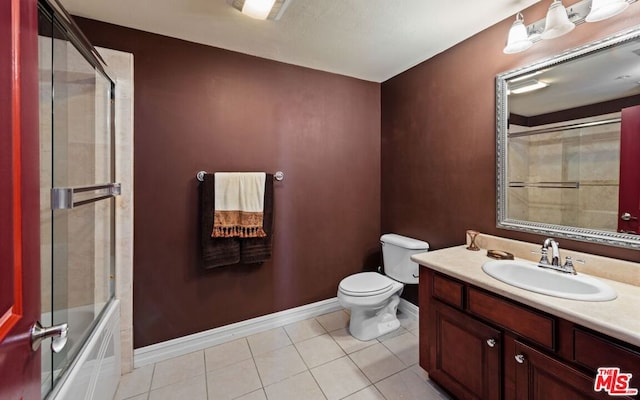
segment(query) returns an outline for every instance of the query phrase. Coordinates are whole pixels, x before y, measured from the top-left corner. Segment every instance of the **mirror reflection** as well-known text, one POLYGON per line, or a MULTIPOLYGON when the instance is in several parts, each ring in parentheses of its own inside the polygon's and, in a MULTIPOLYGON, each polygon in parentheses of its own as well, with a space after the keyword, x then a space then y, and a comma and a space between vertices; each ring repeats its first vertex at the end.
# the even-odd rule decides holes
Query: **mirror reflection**
POLYGON ((497 75, 498 187, 498 226, 540 233, 549 233, 584 240, 593 240, 621 246, 639 247, 640 243, 638 218, 640 209, 640 115, 640 30, 590 45, 537 64, 497 75))

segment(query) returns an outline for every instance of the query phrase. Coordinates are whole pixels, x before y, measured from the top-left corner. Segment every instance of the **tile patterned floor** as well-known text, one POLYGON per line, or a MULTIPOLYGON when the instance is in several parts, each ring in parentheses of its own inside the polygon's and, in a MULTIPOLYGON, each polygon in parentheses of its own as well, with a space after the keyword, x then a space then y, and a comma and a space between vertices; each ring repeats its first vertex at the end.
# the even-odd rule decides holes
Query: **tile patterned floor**
POLYGON ((429 381, 426 374, 418 365, 418 323, 411 318, 399 313, 402 326, 396 331, 374 340, 363 342, 351 337, 347 330, 349 314, 341 310, 313 318, 140 368, 122 377, 114 400, 302 400, 400 400, 444 400, 450 398, 429 381))

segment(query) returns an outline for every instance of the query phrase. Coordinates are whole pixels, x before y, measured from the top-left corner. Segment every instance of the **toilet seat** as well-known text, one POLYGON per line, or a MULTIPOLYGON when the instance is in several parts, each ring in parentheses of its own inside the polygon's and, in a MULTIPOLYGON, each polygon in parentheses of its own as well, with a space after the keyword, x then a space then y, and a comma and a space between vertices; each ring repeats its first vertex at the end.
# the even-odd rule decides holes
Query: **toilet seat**
POLYGON ((390 291, 396 289, 394 284, 396 282, 385 276, 375 272, 365 272, 352 275, 345 278, 339 283, 339 290, 345 295, 357 297, 364 297, 380 295, 390 291))

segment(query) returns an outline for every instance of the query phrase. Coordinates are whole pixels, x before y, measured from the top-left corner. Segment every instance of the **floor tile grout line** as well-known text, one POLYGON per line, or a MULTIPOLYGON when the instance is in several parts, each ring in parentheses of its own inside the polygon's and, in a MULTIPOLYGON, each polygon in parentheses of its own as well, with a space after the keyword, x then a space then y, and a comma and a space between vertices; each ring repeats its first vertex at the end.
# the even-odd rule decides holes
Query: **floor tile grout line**
POLYGON ((150 394, 152 390, 153 384, 153 380, 155 376, 156 371, 155 371, 157 363, 154 363, 153 366, 152 374, 147 393, 147 400, 150 398, 150 394))
POLYGON ((204 359, 204 350, 197 350, 192 352, 165 360, 161 361, 160 363, 166 362, 190 355, 200 352, 203 352, 203 372, 197 374, 191 375, 179 380, 172 383, 163 383, 162 385, 155 388, 153 386, 153 379, 155 378, 156 368, 158 363, 153 363, 154 369, 152 376, 151 384, 150 385, 149 392, 161 389, 187 380, 204 374, 206 380, 207 371, 206 373, 206 364, 204 359))
MULTIPOLYGON (((390 348, 383 342, 380 342, 383 346, 389 350, 396 358, 400 360, 400 361, 403 365, 407 366, 407 364, 401 359, 400 358, 396 352, 395 352, 390 348)), ((409 366, 409 367, 415 365, 415 363, 410 365, 409 366)), ((399 336, 401 336, 400 334, 399 336)), ((418 350, 419 352, 419 349, 418 350)))
MULTIPOLYGON (((382 378, 374 382, 373 380, 368 377, 365 373, 351 357, 350 353, 349 355, 347 355, 351 361, 362 373, 365 377, 371 384, 372 385, 374 385, 379 382, 391 376, 395 375, 395 373, 392 374, 387 377, 382 378)), ((404 367, 404 363, 401 362, 401 363, 404 367)), ((353 354, 356 352, 352 353, 353 354)))
MULTIPOLYGON (((328 397, 322 388, 311 370, 311 369, 300 352, 295 343, 294 342, 293 346, 306 368, 307 368, 306 371, 301 372, 300 374, 304 372, 308 372, 320 390, 325 399, 326 400, 328 399, 328 397)), ((325 331, 326 333, 326 328, 322 327, 325 331)), ((313 339, 312 337, 311 339, 307 339, 309 340, 313 339)), ((320 326, 322 326, 321 323, 320 326)))
POLYGON ((205 387, 206 398, 209 399, 208 376, 207 364, 206 359, 207 359, 205 351, 205 349, 202 350, 202 351, 204 367, 204 371, 205 387))
POLYGON ((247 338, 248 337, 243 337, 246 342, 250 352, 252 361, 259 379, 261 387, 265 393, 265 398, 267 398, 266 391, 263 389, 265 388, 263 380, 257 365, 253 351, 247 338))
POLYGON ((296 343, 289 333, 286 328, 287 326, 291 326, 297 324, 307 321, 313 320, 314 321, 319 325, 324 332, 318 335, 312 336, 308 338, 298 341, 297 343, 300 343, 328 333, 328 332, 324 326, 317 321, 315 317, 312 317, 307 319, 303 320, 290 324, 286 325, 282 327, 292 344, 296 344, 296 343))

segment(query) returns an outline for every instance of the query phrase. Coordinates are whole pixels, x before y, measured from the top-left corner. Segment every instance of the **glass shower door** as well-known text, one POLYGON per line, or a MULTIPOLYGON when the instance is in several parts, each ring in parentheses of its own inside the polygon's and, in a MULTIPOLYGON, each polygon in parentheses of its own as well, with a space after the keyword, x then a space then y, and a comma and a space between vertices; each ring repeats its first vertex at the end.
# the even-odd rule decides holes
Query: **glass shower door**
POLYGON ((44 398, 73 362, 92 332, 107 304, 114 297, 114 256, 115 208, 113 196, 119 194, 119 186, 114 184, 113 111, 113 82, 90 63, 69 38, 67 30, 47 7, 41 5, 39 18, 40 94, 41 189, 42 325, 47 326, 68 323, 67 343, 60 352, 53 352, 48 344, 42 346, 42 394, 44 398))

